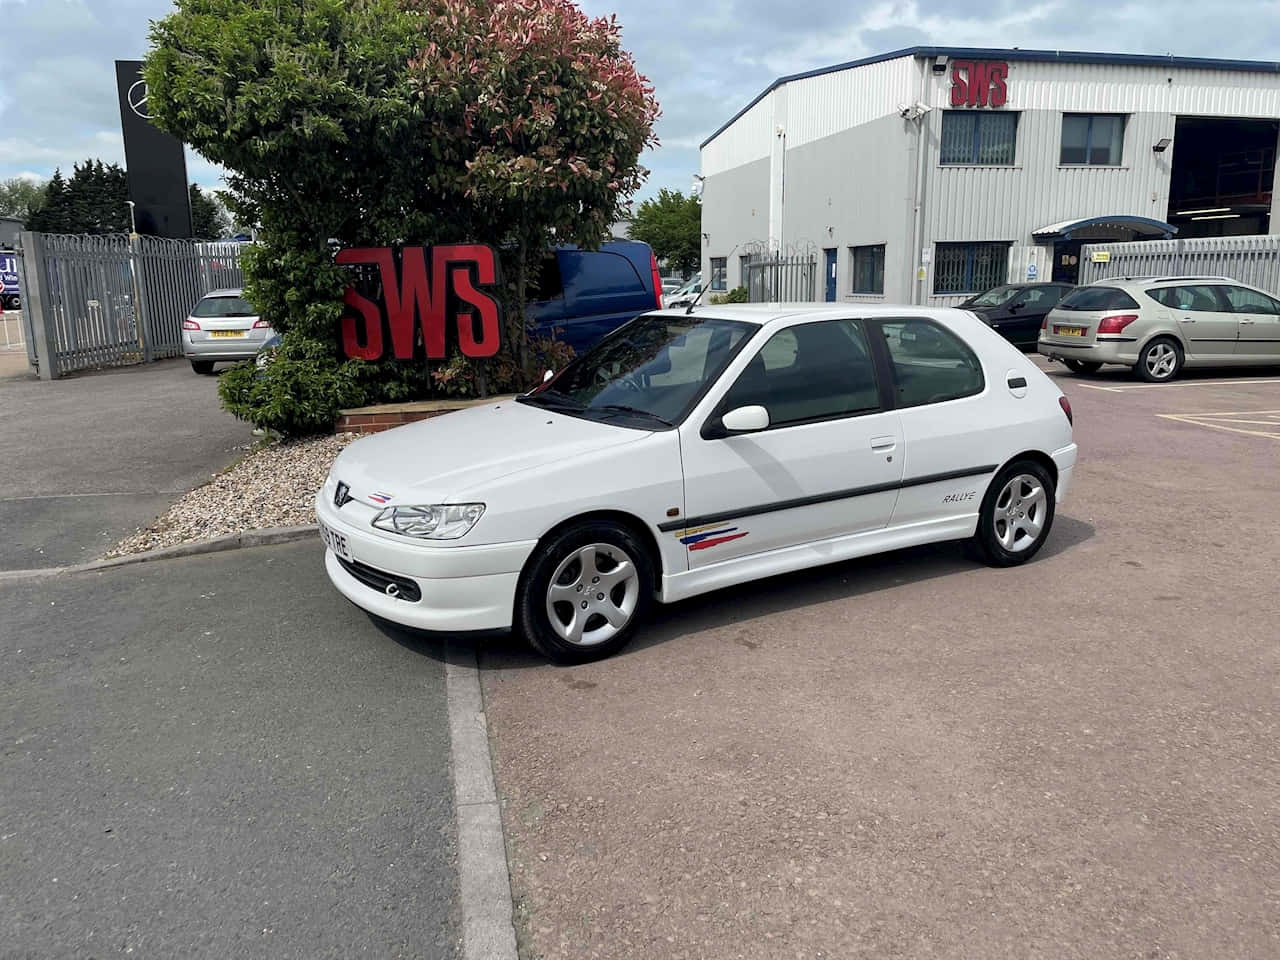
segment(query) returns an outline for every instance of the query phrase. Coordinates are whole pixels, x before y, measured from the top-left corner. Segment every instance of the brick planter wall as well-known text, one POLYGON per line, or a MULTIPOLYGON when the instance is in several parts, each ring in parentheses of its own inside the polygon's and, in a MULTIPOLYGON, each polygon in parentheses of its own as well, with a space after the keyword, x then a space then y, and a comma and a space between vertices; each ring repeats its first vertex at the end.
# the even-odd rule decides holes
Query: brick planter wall
POLYGON ((513 399, 511 394, 482 400, 440 400, 378 405, 340 411, 334 425, 335 434, 347 432, 361 434, 377 433, 398 426, 426 419, 475 406, 493 404, 513 399))

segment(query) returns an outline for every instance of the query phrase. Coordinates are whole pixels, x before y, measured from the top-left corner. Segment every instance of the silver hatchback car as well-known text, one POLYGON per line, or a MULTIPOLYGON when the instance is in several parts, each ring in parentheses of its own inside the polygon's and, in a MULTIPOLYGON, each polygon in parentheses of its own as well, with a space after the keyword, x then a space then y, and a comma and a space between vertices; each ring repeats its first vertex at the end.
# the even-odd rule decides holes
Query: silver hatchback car
POLYGON ((1139 377, 1151 383, 1173 380, 1184 367, 1263 365, 1280 366, 1280 300, 1266 292, 1225 277, 1183 276, 1179 277, 1130 277, 1107 279, 1072 291, 1046 316, 1038 339, 1038 353, 1064 362, 1074 373, 1095 373, 1105 362, 1132 366, 1139 377))
POLYGON ((243 298, 242 289, 213 290, 201 299, 183 323, 182 339, 184 356, 188 358, 196 374, 212 374, 215 362, 253 359, 274 333, 268 321, 260 317, 256 309, 243 298))

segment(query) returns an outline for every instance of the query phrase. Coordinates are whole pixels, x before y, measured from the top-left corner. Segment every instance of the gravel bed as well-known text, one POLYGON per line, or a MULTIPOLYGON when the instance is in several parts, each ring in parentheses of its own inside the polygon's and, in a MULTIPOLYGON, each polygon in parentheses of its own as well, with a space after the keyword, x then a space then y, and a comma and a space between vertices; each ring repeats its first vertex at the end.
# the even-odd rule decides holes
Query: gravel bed
POLYGON ((109 558, 256 529, 314 523, 313 499, 341 448, 356 438, 356 434, 340 434, 308 440, 269 443, 253 449, 240 461, 182 497, 150 525, 121 541, 105 555, 109 558))

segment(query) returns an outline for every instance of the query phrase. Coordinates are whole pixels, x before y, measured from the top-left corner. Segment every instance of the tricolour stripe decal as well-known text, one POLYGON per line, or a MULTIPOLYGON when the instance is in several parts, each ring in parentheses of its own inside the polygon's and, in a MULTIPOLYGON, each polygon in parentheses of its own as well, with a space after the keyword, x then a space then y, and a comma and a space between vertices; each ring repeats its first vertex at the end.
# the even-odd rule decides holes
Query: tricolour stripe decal
POLYGON ((683 531, 685 535, 713 527, 726 521, 840 500, 951 480, 993 473, 999 465, 985 465, 961 470, 922 476, 900 481, 847 489, 721 512, 661 523, 657 528, 662 532, 683 531))

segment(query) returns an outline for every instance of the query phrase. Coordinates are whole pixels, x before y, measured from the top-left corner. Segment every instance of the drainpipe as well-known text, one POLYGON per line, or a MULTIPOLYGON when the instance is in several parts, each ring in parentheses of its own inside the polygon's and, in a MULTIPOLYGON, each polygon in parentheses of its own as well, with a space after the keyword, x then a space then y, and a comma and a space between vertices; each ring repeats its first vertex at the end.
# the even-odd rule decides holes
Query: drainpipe
MULTIPOLYGON (((916 178, 914 196, 914 218, 912 232, 912 243, 907 261, 912 265, 911 276, 912 304, 921 304, 923 300, 923 286, 927 281, 927 268, 926 279, 919 279, 919 269, 923 265, 921 257, 924 227, 924 201, 926 158, 926 146, 924 131, 927 113, 916 117, 916 178)), ((919 103, 928 104, 928 80, 932 66, 927 58, 920 58, 921 71, 919 103)))

